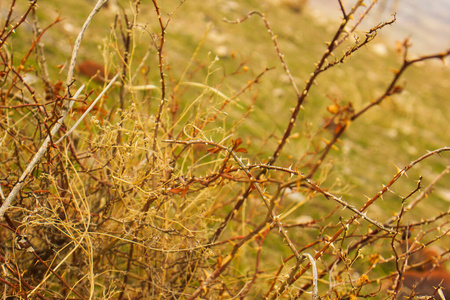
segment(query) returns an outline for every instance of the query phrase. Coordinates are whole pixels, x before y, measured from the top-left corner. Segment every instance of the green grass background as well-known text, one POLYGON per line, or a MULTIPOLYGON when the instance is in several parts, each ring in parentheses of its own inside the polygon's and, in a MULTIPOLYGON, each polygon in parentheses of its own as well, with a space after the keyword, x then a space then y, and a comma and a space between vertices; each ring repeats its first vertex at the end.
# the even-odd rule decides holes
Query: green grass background
MULTIPOLYGON (((205 137, 219 139, 238 121, 233 138, 241 137, 249 152, 248 159, 255 163, 266 161, 274 150, 290 118, 289 108, 294 107, 296 99, 262 20, 255 16, 238 25, 226 23, 222 19, 235 20, 244 16, 251 10, 265 12, 273 31, 278 37, 278 43, 298 86, 302 87, 338 26, 340 20, 320 22, 306 10, 300 14, 282 5, 274 5, 267 1, 214 1, 187 1, 178 8, 179 1, 161 1, 160 5, 166 21, 173 10, 168 26, 164 51, 166 59, 168 89, 171 89, 193 59, 185 77, 186 81, 197 82, 216 88, 226 95, 231 95, 266 68, 274 68, 263 76, 259 82, 226 108, 227 117, 205 128, 205 137), (253 97, 257 97, 250 115, 242 120, 242 116, 251 104, 253 97), (194 51, 199 46, 199 50, 193 58, 194 51)), ((372 197, 396 174, 396 165, 400 168, 427 152, 450 144, 449 106, 450 70, 439 63, 425 63, 410 68, 399 82, 406 88, 403 92, 388 99, 352 124, 326 160, 321 170, 314 179, 337 194, 343 195, 348 202, 358 207, 366 203, 365 195, 372 197)), ((279 166, 288 167, 293 165, 301 171, 306 159, 300 155, 324 144, 318 140, 311 142, 309 135, 322 135, 323 139, 330 139, 333 133, 320 130, 329 114, 326 109, 335 100, 341 104, 352 102, 356 112, 383 93, 393 76, 392 70, 401 66, 401 60, 391 44, 387 44, 388 52, 386 56, 377 55, 370 44, 340 65, 321 75, 312 90, 299 117, 290 142, 285 148, 278 162, 279 166)), ((38 18, 43 28, 59 15, 64 19, 46 33, 43 40, 52 75, 64 82, 67 64, 75 38, 93 4, 86 1, 48 1, 39 3, 38 18)), ((94 19, 83 42, 79 59, 90 59, 109 64, 109 68, 113 74, 121 64, 115 48, 121 48, 120 36, 111 34, 111 28, 118 23, 114 11, 103 10, 94 19)), ((369 209, 369 216, 382 219, 398 211, 401 204, 401 196, 405 196, 416 186, 419 176, 423 176, 424 187, 449 164, 448 153, 427 160, 411 171, 393 187, 395 194, 389 194, 369 209)), ((142 3, 131 66, 136 68, 159 29, 153 6, 142 3)), ((424 217, 424 212, 429 216, 448 210, 450 199, 449 179, 445 178, 437 184, 434 193, 406 216, 407 220, 418 221, 424 217)), ((220 107, 222 100, 199 89, 191 88, 184 92, 179 100, 181 111, 191 105, 193 99, 199 97, 195 107, 185 116, 186 120, 197 114, 211 115, 216 112, 211 107, 220 107)), ((318 218, 335 207, 335 203, 318 196, 318 201, 308 202, 293 214, 299 219, 306 217, 318 218)), ((30 46, 29 33, 30 27, 26 25, 16 32, 9 46, 19 57, 30 46)), ((268 238, 262 261, 273 259, 270 248, 281 256, 289 255, 280 237, 272 236, 268 238)), ((157 62, 154 47, 146 64, 147 83, 158 84, 157 62)), ((158 94, 144 93, 139 108, 147 107, 148 111, 142 112, 143 117, 156 112, 158 94)), ((254 249, 245 249, 234 266, 244 275, 252 267, 245 264, 245 258, 255 256, 254 249)), ((375 245, 364 253, 378 252, 390 256, 389 249, 382 245, 375 245)), ((315 232, 307 230, 292 234, 300 239, 313 239, 315 232)), ((118 108, 109 98, 104 108, 118 108)), ((132 8, 127 2, 119 0, 128 13, 132 8)), ((441 240, 439 246, 448 247, 448 237, 441 240)), ((5 10, 7 4, 3 0, 0 9, 5 10)), ((296 203, 287 203, 286 211, 296 203)), ((394 25, 382 30, 396 30, 394 25)), ((97 111, 96 118, 106 118, 97 111)), ((126 104, 128 109, 133 101, 129 99, 126 104)), ((76 78, 81 82, 87 79, 80 76, 76 78)), ((349 217, 350 213, 342 212, 342 216, 349 217)), ((20 9, 16 9, 16 19, 20 14, 20 9)), ((99 88, 92 82, 90 88, 99 88)), ((385 43, 382 39, 372 43, 385 43)), ((164 114, 169 118, 168 107, 164 114)), ((175 126, 175 133, 182 128, 175 126)))

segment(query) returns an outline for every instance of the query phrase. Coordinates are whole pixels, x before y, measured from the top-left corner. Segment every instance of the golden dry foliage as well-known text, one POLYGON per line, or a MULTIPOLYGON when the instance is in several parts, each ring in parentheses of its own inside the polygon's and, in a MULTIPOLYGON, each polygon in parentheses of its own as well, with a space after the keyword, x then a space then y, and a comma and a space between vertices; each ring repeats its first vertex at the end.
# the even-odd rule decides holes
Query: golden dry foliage
MULTIPOLYGON (((1 245, 0 250, 2 293, 6 299, 151 299, 277 299, 304 298, 355 299, 359 297, 396 298, 402 289, 402 274, 410 268, 408 261, 410 254, 435 245, 448 246, 449 210, 428 210, 417 219, 410 213, 423 204, 438 201, 433 190, 439 182, 448 181, 450 145, 442 144, 434 150, 423 148, 413 161, 394 172, 384 165, 379 165, 389 177, 382 187, 365 186, 367 200, 326 179, 338 155, 330 153, 345 143, 342 139, 368 112, 405 90, 401 79, 407 69, 420 62, 448 57, 450 50, 409 59, 407 40, 401 46, 402 61, 382 89, 377 88, 374 97, 357 104, 339 97, 319 108, 310 109, 309 98, 324 74, 332 73, 373 40, 379 30, 393 23, 395 19, 378 24, 359 38, 353 38, 361 21, 374 6, 356 0, 352 7, 346 7, 339 1, 342 19, 319 54, 305 83, 295 77, 287 62, 295 57, 285 56, 269 17, 258 11, 237 15, 237 21, 225 21, 226 26, 243 30, 252 21, 275 48, 267 47, 277 65, 268 64, 259 69, 237 51, 231 51, 222 59, 204 51, 211 26, 190 49, 192 57, 177 57, 176 34, 171 31, 182 19, 183 10, 190 2, 174 5, 169 1, 118 1, 116 11, 103 12, 102 0, 98 1, 89 18, 86 10, 84 26, 70 36, 71 54, 60 53, 41 39, 59 28, 60 16, 44 28, 39 13, 50 12, 50 1, 28 0, 28 6, 11 0, 1 18, 0 47, 0 121, 1 245), (275 73, 285 81, 280 102, 263 93, 266 77, 275 73), (90 24, 98 18, 111 27, 104 40, 90 40, 90 24), (431 160, 440 171, 437 176, 424 178, 408 174, 431 160), (96 72, 84 73, 86 62, 78 70, 89 78, 75 72, 82 61, 81 52, 96 66, 96 72), (89 42, 101 48, 104 64, 96 62, 89 42), (326 122, 315 127, 305 118, 311 115, 326 122), (393 203, 384 207, 383 197, 393 203)), ((439 248, 430 268, 439 267, 444 273, 449 249, 439 248)), ((432 292, 439 295, 439 285, 432 292)), ((189 41, 180 44, 189 48, 189 41)))

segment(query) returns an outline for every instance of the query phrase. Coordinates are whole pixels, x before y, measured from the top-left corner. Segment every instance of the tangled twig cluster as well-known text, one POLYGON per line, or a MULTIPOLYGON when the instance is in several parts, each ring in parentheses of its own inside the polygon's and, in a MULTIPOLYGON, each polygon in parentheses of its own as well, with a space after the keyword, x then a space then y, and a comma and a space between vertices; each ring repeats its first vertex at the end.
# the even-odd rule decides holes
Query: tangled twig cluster
MULTIPOLYGON (((423 280, 433 282, 435 276, 447 276, 444 265, 449 258, 449 250, 423 252, 449 239, 449 209, 435 214, 425 212, 421 221, 409 218, 410 212, 433 197, 433 190, 439 182, 447 179, 450 167, 445 165, 450 147, 443 145, 418 157, 393 175, 388 183, 359 205, 325 182, 324 164, 352 124, 405 88, 398 82, 409 68, 421 62, 449 57, 450 50, 409 59, 407 40, 401 46, 402 64, 380 94, 360 107, 350 102, 343 104, 336 100, 322 113, 332 116, 314 135, 305 128, 301 135, 313 146, 298 151, 298 160, 284 155, 313 90, 322 75, 332 72, 374 40, 379 31, 395 22, 395 18, 371 28, 361 40, 351 38, 377 1, 367 7, 359 0, 349 10, 338 0, 343 18, 302 88, 298 84, 266 15, 254 10, 231 24, 239 26, 253 17, 259 18, 273 43, 279 62, 295 96, 294 105, 274 149, 257 150, 240 130, 241 123, 252 120, 259 95, 256 91, 273 67, 268 67, 225 92, 228 79, 247 73, 246 62, 241 62, 233 73, 222 76, 218 84, 212 84, 218 58, 205 63, 195 59, 198 49, 180 76, 171 64, 170 50, 166 50, 171 24, 177 21, 175 12, 186 3, 182 2, 167 16, 157 0, 149 4, 133 1, 114 17, 107 54, 111 75, 102 69, 102 80, 94 83, 75 74, 78 56, 90 24, 107 0, 98 0, 80 31, 67 64, 58 68, 68 76, 64 84, 51 69, 55 67, 40 38, 60 21, 59 17, 44 30, 40 30, 37 11, 47 4, 34 0, 25 9, 12 0, 0 34, 0 187, 1 205, 0 209, 2 245, 0 249, 1 275, 5 295, 23 299, 35 297, 42 299, 163 299, 298 298, 302 297, 348 299, 359 297, 396 298, 403 294, 412 297, 425 291, 413 281, 418 272, 423 280), (440 156, 445 169, 428 183, 422 176, 406 193, 393 191, 395 185, 415 180, 406 177, 417 165, 440 156), (23 55, 12 47, 14 33, 23 29, 28 21, 33 28, 28 51, 23 55), (401 204, 391 217, 374 213, 374 206, 390 193, 399 198, 401 204), (139 23, 146 5, 150 5, 157 23, 147 27, 139 23), (16 19, 14 9, 23 9, 23 15, 16 19), (98 92, 91 85, 101 90, 89 105, 90 97, 98 92), (361 10, 361 18, 354 23, 354 15, 361 10), (193 80, 199 75, 204 77, 203 83, 193 80), (32 83, 28 79, 33 73, 37 80, 32 83), (428 260, 413 260, 420 254, 428 260)), ((431 289, 434 296, 448 297, 446 280, 431 289)), ((275 136, 268 133, 263 143, 275 136)))

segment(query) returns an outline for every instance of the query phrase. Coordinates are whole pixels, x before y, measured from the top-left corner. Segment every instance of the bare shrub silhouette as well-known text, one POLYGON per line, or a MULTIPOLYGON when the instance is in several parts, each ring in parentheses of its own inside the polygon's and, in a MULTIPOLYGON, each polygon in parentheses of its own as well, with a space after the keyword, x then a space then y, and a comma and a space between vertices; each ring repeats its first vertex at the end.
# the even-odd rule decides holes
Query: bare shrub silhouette
MULTIPOLYGON (((361 149, 344 136, 375 108, 407 90, 415 90, 402 81, 406 72, 429 60, 445 60, 450 54, 449 50, 427 55, 410 56, 408 39, 398 46, 402 61, 391 73, 383 74, 383 87, 373 87, 372 96, 356 103, 336 97, 323 106, 314 106, 312 97, 323 76, 345 68, 348 62, 375 39, 378 32, 395 23, 395 16, 363 33, 357 30, 377 1, 367 6, 360 0, 348 8, 340 0, 341 21, 319 54, 311 50, 319 58, 303 84, 288 62, 295 59, 285 53, 269 17, 257 10, 223 23, 241 31, 252 21, 274 47, 265 50, 276 57, 277 66, 254 64, 237 51, 231 51, 222 58, 203 52, 211 26, 190 50, 194 53, 188 58, 171 42, 177 40, 170 28, 178 23, 180 11, 191 3, 118 1, 119 13, 101 16, 111 22, 110 33, 100 47, 107 69, 92 56, 79 64, 79 72, 98 81, 95 86, 75 72, 79 51, 93 53, 93 49, 84 49, 90 26, 107 0, 99 0, 86 19, 72 45, 72 54, 59 63, 54 48, 41 42, 62 20, 58 17, 42 30, 39 11, 49 12, 51 2, 29 1, 27 5, 11 0, 0 34, 0 181, 2 240, 0 251, 4 297, 51 299, 249 299, 332 298, 337 299, 413 297, 419 295, 449 298, 449 276, 444 264, 449 260, 449 208, 438 194, 441 182, 449 182, 448 141, 436 141, 438 147, 428 151, 425 145, 411 162, 393 172, 382 162, 350 169, 369 173, 381 169, 385 176, 378 178, 383 186, 361 185, 364 194, 350 192, 334 181, 330 181, 332 162, 342 160, 342 174, 356 163, 332 152, 348 143, 355 148, 353 157, 371 155, 370 149, 361 149), (273 94, 264 94, 265 85, 270 85, 270 73, 283 79, 285 86, 273 94), (417 171, 427 163, 435 165, 436 172, 421 175, 417 171), (275 113, 280 128, 273 128, 264 110, 275 113), (269 100, 275 94, 287 98, 269 100)), ((192 42, 181 36, 183 48, 192 42)), ((387 160, 392 150, 385 149, 383 159, 387 160)))

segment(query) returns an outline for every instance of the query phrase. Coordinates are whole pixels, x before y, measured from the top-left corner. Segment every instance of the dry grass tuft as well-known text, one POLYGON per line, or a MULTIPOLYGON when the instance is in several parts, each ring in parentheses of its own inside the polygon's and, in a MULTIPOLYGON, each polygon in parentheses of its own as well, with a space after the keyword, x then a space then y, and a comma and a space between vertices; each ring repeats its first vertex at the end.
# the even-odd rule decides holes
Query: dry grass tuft
MULTIPOLYGON (((50 10, 51 2, 29 1, 28 7, 11 0, 6 14, 1 16, 0 47, 0 181, 2 240, 0 256, 4 298, 32 299, 244 299, 333 298, 337 299, 394 298, 402 294, 403 276, 410 296, 425 289, 411 287, 409 279, 418 272, 447 273, 450 210, 443 197, 450 170, 448 141, 437 139, 432 150, 423 143, 408 163, 394 171, 386 164, 395 152, 387 148, 372 165, 357 165, 373 153, 364 147, 374 139, 390 140, 388 130, 371 136, 373 127, 358 126, 373 121, 375 109, 406 119, 403 108, 391 103, 416 87, 404 85, 405 74, 427 61, 447 59, 450 50, 410 58, 407 39, 398 47, 402 58, 390 74, 382 73, 383 82, 364 82, 371 90, 355 88, 354 101, 342 92, 360 85, 360 81, 345 84, 334 75, 352 81, 352 70, 342 75, 343 69, 376 38, 377 33, 395 22, 395 18, 374 26, 369 32, 359 33, 358 26, 374 6, 356 0, 353 7, 341 6, 342 19, 323 48, 311 43, 310 55, 318 59, 304 81, 300 80, 294 54, 283 51, 291 46, 275 29, 285 22, 256 11, 237 13, 238 7, 218 1, 224 15, 234 15, 233 22, 225 18, 222 27, 211 25, 195 41, 177 25, 191 3, 117 1, 114 11, 105 11, 104 0, 99 0, 73 40, 72 55, 58 62, 63 53, 41 41, 59 27, 60 16, 43 29, 39 13, 50 10), (89 40, 90 24, 100 17, 111 23, 109 35, 96 41, 89 40), (236 31, 232 37, 241 43, 240 31, 249 30, 262 44, 254 45, 250 36, 241 47, 233 51, 227 29, 236 31), (78 70, 94 81, 73 73, 82 53, 95 53, 84 42, 98 45, 100 57, 85 57, 78 70), (210 53, 210 36, 221 44, 220 57, 210 53), (427 262, 408 261, 416 253, 433 253, 427 262), (247 45, 265 47, 263 53, 245 54, 247 45), (328 101, 318 94, 321 82, 330 90, 328 101), (372 172, 381 176, 370 178, 383 186, 377 186, 363 177, 372 172), (349 187, 360 179, 357 189, 349 187)), ((355 66, 376 74, 378 62, 371 57, 355 66)), ((425 293, 447 295, 436 286, 425 293)), ((440 81, 420 77, 438 86, 440 81)), ((288 17, 298 13, 279 10, 288 17)), ((423 104, 426 109, 434 111, 432 104, 423 104)))

